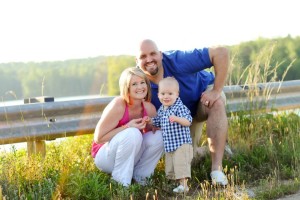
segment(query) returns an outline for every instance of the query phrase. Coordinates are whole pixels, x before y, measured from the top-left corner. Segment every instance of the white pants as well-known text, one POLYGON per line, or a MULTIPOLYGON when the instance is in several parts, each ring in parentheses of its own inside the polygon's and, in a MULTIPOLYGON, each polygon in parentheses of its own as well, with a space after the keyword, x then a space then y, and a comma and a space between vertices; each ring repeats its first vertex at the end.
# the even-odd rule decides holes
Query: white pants
POLYGON ((111 174, 113 179, 125 186, 130 185, 133 177, 136 181, 141 184, 145 184, 145 179, 153 174, 155 168, 164 151, 163 144, 162 134, 160 130, 157 130, 154 135, 152 131, 146 133, 142 135, 139 129, 133 128, 128 128, 115 135, 111 140, 111 141, 104 144, 97 153, 95 159, 95 164, 98 168, 104 172, 111 174))

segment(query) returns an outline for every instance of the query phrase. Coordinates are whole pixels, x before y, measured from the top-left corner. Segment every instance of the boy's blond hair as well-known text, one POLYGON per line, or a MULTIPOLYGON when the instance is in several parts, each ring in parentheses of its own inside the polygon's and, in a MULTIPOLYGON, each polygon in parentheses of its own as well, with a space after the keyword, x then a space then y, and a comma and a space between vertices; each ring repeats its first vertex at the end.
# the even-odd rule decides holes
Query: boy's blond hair
POLYGON ((177 80, 173 77, 165 77, 167 78, 163 78, 160 82, 159 80, 159 89, 162 84, 167 84, 172 85, 176 87, 179 94, 179 84, 177 80))

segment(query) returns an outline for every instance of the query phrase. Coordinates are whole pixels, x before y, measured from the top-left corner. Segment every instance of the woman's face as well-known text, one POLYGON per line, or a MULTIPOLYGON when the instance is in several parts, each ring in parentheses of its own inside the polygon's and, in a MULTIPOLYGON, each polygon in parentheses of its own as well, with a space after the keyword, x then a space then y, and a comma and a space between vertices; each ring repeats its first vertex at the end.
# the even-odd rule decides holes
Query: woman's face
POLYGON ((134 75, 131 78, 129 88, 129 93, 130 99, 144 99, 146 96, 148 91, 147 89, 147 85, 146 80, 138 76, 134 75))

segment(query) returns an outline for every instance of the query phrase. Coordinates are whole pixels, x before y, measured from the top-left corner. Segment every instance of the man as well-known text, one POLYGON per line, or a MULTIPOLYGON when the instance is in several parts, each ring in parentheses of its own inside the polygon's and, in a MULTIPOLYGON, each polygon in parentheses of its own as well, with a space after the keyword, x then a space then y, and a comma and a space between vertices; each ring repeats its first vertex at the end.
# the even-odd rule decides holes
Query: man
MULTIPOLYGON (((152 102, 155 106, 157 110, 161 104, 158 99, 158 82, 164 78, 170 76, 176 78, 180 86, 180 97, 185 105, 190 109, 194 118, 193 123, 207 120, 207 137, 212 160, 211 170, 211 176, 213 183, 224 185, 228 185, 228 181, 222 170, 222 161, 227 138, 228 124, 225 107, 225 97, 222 91, 227 75, 229 63, 229 53, 227 49, 223 47, 196 49, 189 51, 181 51, 177 50, 173 51, 161 52, 153 40, 146 39, 140 42, 138 55, 136 57, 136 63, 148 77, 151 82, 152 94, 152 102), (204 69, 214 67, 215 75, 204 69)), ((193 143, 197 144, 197 140, 193 139, 193 143)), ((200 139, 198 132, 196 138, 200 139)), ((197 148, 193 151, 197 152, 197 148)))

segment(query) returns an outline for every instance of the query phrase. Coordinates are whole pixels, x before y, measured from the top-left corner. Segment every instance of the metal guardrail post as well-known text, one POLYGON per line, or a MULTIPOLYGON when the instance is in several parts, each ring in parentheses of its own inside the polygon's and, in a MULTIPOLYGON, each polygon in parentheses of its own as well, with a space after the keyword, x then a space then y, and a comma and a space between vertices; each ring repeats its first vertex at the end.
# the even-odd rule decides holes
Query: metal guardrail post
MULTIPOLYGON (((38 140, 27 141, 27 152, 28 156, 34 155, 35 154, 39 154, 43 157, 45 157, 46 153, 46 145, 45 140, 40 140, 36 139, 38 140)), ((41 103, 50 102, 54 102, 54 97, 46 97, 42 96, 44 97, 39 97, 24 99, 24 104, 41 103)))
POLYGON ((276 110, 290 110, 300 108, 300 80, 291 80, 293 81, 276 82, 260 83, 253 85, 241 85, 225 86, 223 90, 227 98, 227 112, 234 112, 254 110, 258 111, 261 110, 267 111, 276 110))
MULTIPOLYGON (((28 146, 33 149, 32 152, 42 152, 45 150, 43 141, 48 140, 52 140, 58 138, 88 134, 92 134, 98 121, 100 118, 104 109, 107 105, 114 97, 111 96, 107 97, 100 96, 94 98, 74 100, 39 103, 41 102, 33 103, 31 99, 29 103, 20 105, 6 106, 0 106, 0 145, 5 144, 9 144, 23 142, 28 142, 28 146), (36 142, 31 143, 32 140, 36 142)), ((257 84, 253 86, 247 85, 239 86, 241 85, 225 86, 224 91, 227 98, 227 113, 243 111, 249 111, 254 109, 258 110, 269 111, 273 109, 284 110, 300 108, 300 80, 291 81, 277 82, 257 84)))

